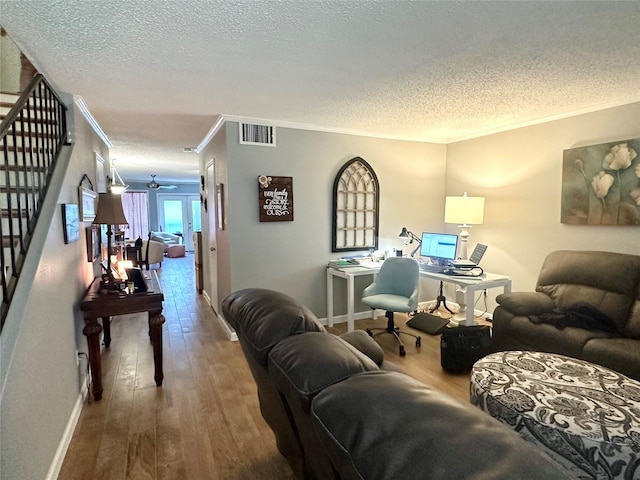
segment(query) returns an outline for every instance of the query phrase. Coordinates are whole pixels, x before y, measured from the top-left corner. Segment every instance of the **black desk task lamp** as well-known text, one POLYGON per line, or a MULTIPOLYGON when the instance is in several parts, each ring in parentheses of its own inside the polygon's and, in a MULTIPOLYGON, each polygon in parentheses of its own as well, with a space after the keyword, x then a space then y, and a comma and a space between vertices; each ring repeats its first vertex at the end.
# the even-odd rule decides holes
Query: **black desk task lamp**
POLYGON ((114 279, 112 271, 111 258, 111 239, 113 234, 112 229, 112 225, 118 225, 129 224, 124 214, 122 205, 121 196, 113 193, 99 193, 97 211, 93 224, 103 225, 107 225, 107 263, 106 268, 110 283, 114 285, 114 279))
POLYGON ((417 242, 417 246, 415 248, 410 255, 412 258, 420 248, 422 242, 421 241, 420 237, 416 236, 412 231, 408 231, 406 227, 403 227, 401 233, 399 234, 399 238, 402 239, 405 244, 411 244, 415 241, 417 242))

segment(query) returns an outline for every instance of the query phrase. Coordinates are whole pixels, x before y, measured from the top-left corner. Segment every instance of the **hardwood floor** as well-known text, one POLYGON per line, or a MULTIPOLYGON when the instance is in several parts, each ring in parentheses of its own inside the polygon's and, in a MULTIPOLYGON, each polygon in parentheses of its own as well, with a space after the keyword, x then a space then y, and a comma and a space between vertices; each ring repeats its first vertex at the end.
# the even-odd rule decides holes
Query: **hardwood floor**
MULTIPOLYGON (((148 339, 146 318, 143 314, 114 317, 111 328, 112 342, 110 348, 103 350, 102 359, 104 394, 101 401, 85 403, 58 478, 62 480, 179 479, 183 480, 218 479, 230 480, 251 479, 287 480, 295 478, 287 463, 277 450, 273 435, 260 414, 255 384, 238 343, 229 341, 203 297, 196 292, 193 255, 182 258, 166 258, 158 272, 164 295, 164 384, 159 389, 154 384, 152 349, 148 339)), ((417 350, 411 339, 405 342, 407 355, 401 358, 390 335, 378 337, 387 358, 403 368, 410 376, 468 402, 469 375, 448 375, 440 369, 439 336, 422 335, 422 347, 417 350)), ((356 329, 372 325, 382 326, 386 321, 385 317, 375 320, 356 320, 356 329)), ((346 324, 339 324, 330 331, 340 334, 346 330, 346 324)), ((403 328, 405 319, 398 315, 396 323, 403 328)))

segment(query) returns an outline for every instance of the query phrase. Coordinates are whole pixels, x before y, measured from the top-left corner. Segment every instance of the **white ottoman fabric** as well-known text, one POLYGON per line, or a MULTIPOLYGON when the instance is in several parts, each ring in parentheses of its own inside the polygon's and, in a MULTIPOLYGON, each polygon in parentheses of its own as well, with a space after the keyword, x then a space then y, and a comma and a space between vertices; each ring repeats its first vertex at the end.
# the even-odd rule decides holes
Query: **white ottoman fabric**
POLYGON ((489 354, 474 365, 471 375, 471 402, 502 422, 509 425, 526 439, 538 445, 574 476, 581 479, 640 479, 640 383, 606 368, 580 360, 559 355, 539 352, 509 351, 489 354))

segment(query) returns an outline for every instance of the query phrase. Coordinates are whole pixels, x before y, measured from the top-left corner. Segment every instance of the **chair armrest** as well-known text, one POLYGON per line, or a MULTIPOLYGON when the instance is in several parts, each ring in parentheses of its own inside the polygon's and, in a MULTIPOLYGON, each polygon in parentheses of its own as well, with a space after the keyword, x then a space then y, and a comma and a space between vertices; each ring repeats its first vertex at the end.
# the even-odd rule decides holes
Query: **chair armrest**
POLYGON ((541 292, 512 292, 498 295, 495 300, 499 305, 515 315, 524 316, 537 315, 551 311, 556 307, 553 301, 548 295, 541 292))
POLYGON ((362 293, 362 297, 368 297, 366 296, 376 295, 378 292, 378 285, 374 282, 365 288, 364 288, 362 293))

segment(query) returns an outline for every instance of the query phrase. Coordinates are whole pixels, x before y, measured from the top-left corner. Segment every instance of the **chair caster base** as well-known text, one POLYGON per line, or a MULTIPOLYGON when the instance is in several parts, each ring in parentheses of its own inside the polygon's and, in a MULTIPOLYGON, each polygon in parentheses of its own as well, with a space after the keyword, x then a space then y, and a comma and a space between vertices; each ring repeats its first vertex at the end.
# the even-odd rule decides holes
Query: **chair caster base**
POLYGON ((401 345, 399 348, 399 354, 402 358, 403 357, 407 354, 406 353, 404 346, 401 345))

